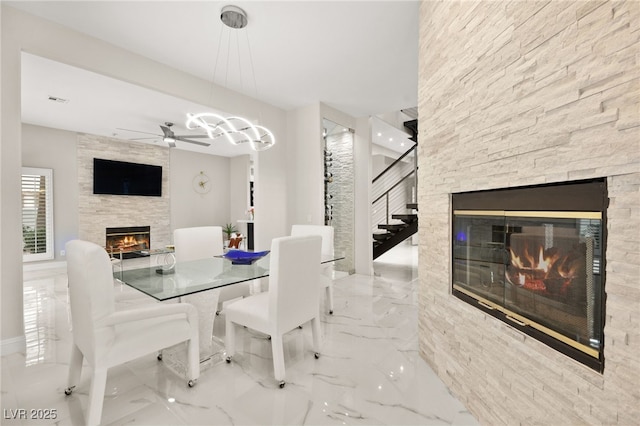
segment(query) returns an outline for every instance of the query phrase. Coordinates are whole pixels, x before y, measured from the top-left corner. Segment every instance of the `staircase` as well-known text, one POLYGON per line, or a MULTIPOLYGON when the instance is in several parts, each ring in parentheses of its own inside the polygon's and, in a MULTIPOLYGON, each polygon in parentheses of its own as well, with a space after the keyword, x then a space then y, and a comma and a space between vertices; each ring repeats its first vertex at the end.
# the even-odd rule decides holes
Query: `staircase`
MULTIPOLYGON (((373 233, 373 260, 378 257, 416 233, 418 229, 418 222, 416 197, 417 191, 417 144, 415 144, 372 180, 372 191, 374 199, 372 206, 372 214, 375 226, 373 233)), ((412 135, 410 139, 417 142, 417 119, 404 123, 405 127, 411 131, 412 135)))
MULTIPOLYGON (((409 214, 392 214, 392 218, 400 221, 403 223, 385 224, 378 224, 378 228, 387 232, 379 232, 373 234, 374 241, 373 244, 373 259, 377 258, 384 253, 410 237, 418 231, 418 216, 414 213, 409 214)), ((417 205, 411 203, 406 206, 409 209, 417 210, 417 205)))

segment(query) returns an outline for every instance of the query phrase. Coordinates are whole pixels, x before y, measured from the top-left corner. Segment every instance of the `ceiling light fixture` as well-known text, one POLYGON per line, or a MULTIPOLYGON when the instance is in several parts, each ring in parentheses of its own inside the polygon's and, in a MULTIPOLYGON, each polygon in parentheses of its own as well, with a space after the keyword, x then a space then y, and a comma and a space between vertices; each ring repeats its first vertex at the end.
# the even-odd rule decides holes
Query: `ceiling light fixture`
MULTIPOLYGON (((211 140, 224 136, 228 142, 234 145, 249 143, 251 148, 255 151, 261 151, 271 148, 275 143, 275 138, 272 132, 265 127, 254 124, 244 117, 224 117, 218 114, 207 112, 195 114, 188 114, 186 124, 187 129, 204 129, 211 140)), ((224 25, 221 31, 221 35, 225 27, 236 30, 245 28, 248 23, 247 15, 242 9, 236 6, 229 5, 222 8, 220 18, 224 25)), ((253 73, 253 62, 249 45, 249 57, 252 75, 253 73)), ((214 75, 212 81, 213 86, 218 59, 216 56, 216 63, 214 67, 214 75)), ((227 51, 227 69, 229 65, 229 51, 227 51)), ((254 87, 258 89, 255 80, 255 75, 253 75, 254 87)), ((222 43, 222 36, 218 42, 222 43)), ((249 43, 247 34, 247 45, 249 43)))

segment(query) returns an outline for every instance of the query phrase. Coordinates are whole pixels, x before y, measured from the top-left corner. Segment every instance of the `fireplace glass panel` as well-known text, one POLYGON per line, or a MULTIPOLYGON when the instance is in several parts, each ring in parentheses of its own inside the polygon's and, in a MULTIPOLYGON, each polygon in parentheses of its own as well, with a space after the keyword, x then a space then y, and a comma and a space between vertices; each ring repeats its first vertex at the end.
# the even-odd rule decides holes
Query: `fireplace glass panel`
POLYGON ((504 239, 505 234, 504 229, 505 221, 503 216, 470 216, 456 215, 454 228, 453 269, 454 284, 466 289, 472 293, 500 305, 504 304, 505 293, 504 288, 505 268, 507 257, 504 239))
POLYGON ((523 212, 483 211, 471 212, 457 211, 454 215, 453 240, 453 288, 470 296, 491 309, 498 309, 517 320, 521 320, 543 332, 571 345, 595 350, 593 357, 601 350, 602 334, 601 318, 602 294, 601 259, 602 223, 598 213, 582 212, 523 212))
POLYGON ((112 256, 125 258, 138 257, 142 255, 139 251, 149 250, 151 245, 150 242, 150 226, 138 226, 135 227, 106 228, 106 241, 105 248, 112 256))
POLYGON ((505 276, 505 307, 580 344, 600 350, 601 332, 599 312, 594 312, 601 304, 600 244, 601 238, 601 220, 586 218, 544 218, 506 217, 505 239, 509 254, 505 276))

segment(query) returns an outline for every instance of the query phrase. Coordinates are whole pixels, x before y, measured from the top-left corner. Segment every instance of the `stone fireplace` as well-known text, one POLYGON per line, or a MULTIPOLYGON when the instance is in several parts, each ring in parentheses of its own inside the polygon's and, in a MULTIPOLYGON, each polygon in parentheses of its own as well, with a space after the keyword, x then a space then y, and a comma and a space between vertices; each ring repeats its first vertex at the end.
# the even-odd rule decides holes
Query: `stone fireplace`
MULTIPOLYGON (((640 239, 637 234, 640 227, 640 81, 638 74, 640 3, 611 1, 464 1, 420 2, 418 191, 419 213, 419 329, 420 355, 482 424, 637 424, 640 413, 638 386, 640 382, 640 239), (454 195, 514 188, 524 188, 597 179, 605 182, 608 202, 602 220, 601 265, 585 260, 584 275, 600 273, 606 296, 602 303, 604 324, 600 345, 604 362, 600 368, 586 365, 525 332, 515 321, 498 319, 493 313, 462 300, 453 289, 453 275, 460 277, 453 266, 454 210, 478 209, 454 205, 454 195)), ((523 278, 511 275, 516 284, 509 283, 504 271, 504 287, 514 287, 519 296, 504 297, 509 310, 518 313, 543 298, 548 288, 543 278, 523 278), (521 309, 516 311, 513 301, 521 303, 521 309)), ((516 241, 528 223, 513 223, 513 229, 490 223, 489 230, 514 243, 514 251, 524 251, 524 241, 516 241)), ((528 244, 539 245, 550 237, 565 250, 558 233, 564 219, 550 230, 540 225, 528 244)), ((521 271, 532 268, 541 251, 534 247, 519 255, 521 271)), ((575 228, 566 231, 570 242, 578 232, 578 244, 588 245, 586 231, 575 228)), ((485 286, 492 285, 490 273, 477 273, 485 286)), ((504 265, 518 265, 509 250, 504 265)), ((539 210, 535 207, 503 209, 519 211, 539 210)), ((589 332, 589 318, 581 330, 589 332)), ((593 239, 594 257, 598 242, 593 239)), ((562 287, 554 291, 561 298, 562 287)), ((492 247, 484 247, 486 256, 492 247)))
POLYGON ((603 230, 608 202, 605 181, 600 179, 593 181, 452 194, 452 294, 517 329, 599 372, 604 368, 603 333, 605 314, 604 304, 605 234, 603 230))
MULTIPOLYGON (((77 143, 78 203, 79 209, 78 218, 79 238, 89 241, 104 247, 109 246, 105 238, 106 228, 117 227, 136 227, 143 225, 150 227, 148 249, 162 248, 171 243, 171 218, 169 177, 170 171, 169 150, 157 146, 135 142, 128 142, 95 135, 79 134, 77 143), (128 196, 93 194, 93 160, 97 157, 132 162, 161 165, 163 169, 162 197, 128 196)), ((131 243, 123 243, 124 246, 131 243)))

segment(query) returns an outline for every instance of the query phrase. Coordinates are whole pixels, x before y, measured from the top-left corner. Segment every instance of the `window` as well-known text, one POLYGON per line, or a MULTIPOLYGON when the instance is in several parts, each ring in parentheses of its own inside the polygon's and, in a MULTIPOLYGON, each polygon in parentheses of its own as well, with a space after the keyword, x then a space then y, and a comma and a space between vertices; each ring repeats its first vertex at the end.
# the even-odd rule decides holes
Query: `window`
POLYGON ((53 194, 52 169, 31 168, 23 167, 21 184, 22 212, 23 256, 23 261, 30 261, 49 260, 54 258, 53 229, 53 194))

